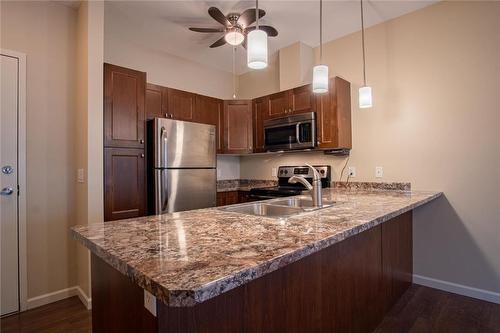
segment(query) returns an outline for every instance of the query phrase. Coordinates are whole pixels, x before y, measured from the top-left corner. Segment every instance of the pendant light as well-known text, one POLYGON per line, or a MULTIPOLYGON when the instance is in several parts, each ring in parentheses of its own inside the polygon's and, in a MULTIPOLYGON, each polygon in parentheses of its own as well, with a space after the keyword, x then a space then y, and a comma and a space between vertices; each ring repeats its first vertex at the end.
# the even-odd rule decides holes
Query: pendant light
POLYGON ((236 53, 236 46, 233 46, 233 69, 232 67, 233 74, 233 93, 232 98, 235 99, 236 99, 236 72, 235 67, 236 67, 235 63, 236 53))
POLYGON ((329 79, 328 70, 328 66, 323 64, 322 63, 322 0, 320 0, 320 58, 320 64, 313 67, 313 93, 324 93, 328 92, 328 83, 329 79))
POLYGON ((247 54, 247 64, 249 68, 254 69, 262 69, 266 68, 268 64, 268 60, 267 33, 264 31, 259 29, 259 19, 258 0, 256 0, 256 29, 250 32, 247 36, 247 45, 248 49, 247 54))
POLYGON ((372 88, 366 84, 366 72, 365 49, 365 45, 364 22, 363 0, 360 0, 361 6, 360 5, 361 11, 361 24, 362 44, 363 66, 363 86, 359 90, 359 108, 372 108, 372 88))

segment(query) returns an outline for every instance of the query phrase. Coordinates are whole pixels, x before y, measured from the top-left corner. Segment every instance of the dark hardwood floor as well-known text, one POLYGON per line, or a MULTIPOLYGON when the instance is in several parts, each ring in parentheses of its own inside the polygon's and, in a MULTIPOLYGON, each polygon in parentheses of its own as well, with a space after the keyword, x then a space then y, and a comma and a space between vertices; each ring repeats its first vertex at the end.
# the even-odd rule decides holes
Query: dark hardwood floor
MULTIPOLYGON (((419 333, 443 332, 477 333, 487 333, 500 332, 500 305, 416 285, 413 285, 403 296, 384 319, 374 333, 400 333, 404 332, 419 333)), ((86 310, 77 297, 71 298, 2 319, 0 332, 5 333, 20 332, 24 333, 31 332, 90 332, 91 322, 90 311, 86 310)))
POLYGON ((73 297, 18 314, 1 319, 1 333, 15 333, 19 332, 26 333, 48 333, 77 332, 86 333, 91 331, 91 312, 86 309, 77 296, 73 297))

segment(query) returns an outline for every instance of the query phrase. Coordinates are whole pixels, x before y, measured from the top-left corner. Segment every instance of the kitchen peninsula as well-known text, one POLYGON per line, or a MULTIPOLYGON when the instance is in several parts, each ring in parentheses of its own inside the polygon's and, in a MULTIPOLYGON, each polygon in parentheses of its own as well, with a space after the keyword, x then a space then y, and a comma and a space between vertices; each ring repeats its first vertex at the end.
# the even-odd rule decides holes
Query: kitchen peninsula
POLYGON ((439 197, 442 193, 434 192, 346 188, 323 189, 324 197, 337 202, 331 207, 283 218, 270 218, 235 213, 212 208, 109 222, 71 229, 73 236, 90 249, 92 256, 92 318, 93 332, 122 332, 127 331, 162 332, 360 332, 373 330, 390 308, 412 283, 412 210, 439 197), (144 308, 144 289, 157 298, 155 315, 144 308))

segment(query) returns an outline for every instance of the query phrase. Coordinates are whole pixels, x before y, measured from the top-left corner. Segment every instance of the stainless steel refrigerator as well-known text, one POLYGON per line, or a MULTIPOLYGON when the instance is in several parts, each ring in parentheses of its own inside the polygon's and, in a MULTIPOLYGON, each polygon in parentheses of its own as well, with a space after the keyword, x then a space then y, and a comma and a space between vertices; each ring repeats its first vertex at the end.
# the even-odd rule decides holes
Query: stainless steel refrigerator
POLYGON ((148 152, 149 162, 148 182, 150 186, 149 205, 150 213, 159 214, 216 206, 216 126, 162 118, 156 118, 148 123, 149 148, 148 152))

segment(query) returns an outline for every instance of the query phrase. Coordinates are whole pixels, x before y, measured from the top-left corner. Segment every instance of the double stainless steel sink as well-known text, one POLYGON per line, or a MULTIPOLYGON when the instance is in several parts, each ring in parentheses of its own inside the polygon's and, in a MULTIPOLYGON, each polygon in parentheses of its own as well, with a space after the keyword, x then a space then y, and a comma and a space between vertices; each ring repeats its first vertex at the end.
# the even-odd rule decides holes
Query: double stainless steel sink
POLYGON ((314 207, 312 200, 308 197, 301 197, 295 197, 275 199, 264 202, 257 202, 245 204, 223 207, 219 208, 220 210, 250 215, 272 217, 286 217, 333 206, 336 202, 324 199, 322 207, 314 207))

